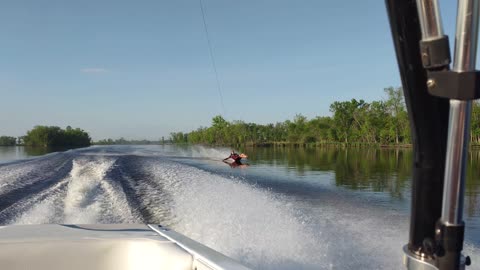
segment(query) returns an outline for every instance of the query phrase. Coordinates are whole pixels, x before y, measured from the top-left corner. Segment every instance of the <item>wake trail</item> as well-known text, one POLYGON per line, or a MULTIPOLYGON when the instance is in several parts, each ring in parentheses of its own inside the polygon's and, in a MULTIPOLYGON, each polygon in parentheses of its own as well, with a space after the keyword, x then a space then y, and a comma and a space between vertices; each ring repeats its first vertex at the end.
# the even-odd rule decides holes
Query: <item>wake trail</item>
MULTIPOLYGON (((68 174, 71 169, 71 165, 72 157, 67 154, 58 154, 42 159, 34 160, 22 163, 7 164, 0 167, 0 213, 6 209, 19 201, 26 199, 34 194, 40 193, 50 188, 55 185, 68 174)), ((0 222, 4 222, 4 220, 0 220, 0 222)))
POLYGON ((106 178, 107 173, 115 168, 114 166, 116 159, 111 157, 88 157, 74 160, 73 167, 70 175, 69 182, 64 202, 64 223, 131 223, 136 221, 127 203, 122 189, 111 179, 106 178))
MULTIPOLYGON (((211 164, 207 166, 198 159, 224 157, 223 149, 209 149, 204 147, 168 152, 157 147, 92 147, 84 150, 58 154, 32 161, 0 165, 0 224, 78 223, 145 223, 162 224, 227 255, 255 269, 403 269, 401 248, 408 239, 408 216, 395 210, 379 207, 360 198, 351 198, 351 193, 332 188, 316 190, 280 174, 259 176, 255 174, 240 175, 233 170, 221 170, 211 164), (4 196, 10 196, 10 203, 2 204, 4 196)), ((480 253, 477 247, 466 243, 465 253, 475 258, 480 253)), ((478 263, 468 269, 480 269, 478 263)), ((326 173, 325 177, 334 177, 326 173)))
POLYGON ((25 191, 26 195, 18 198, 7 208, 0 212, 0 217, 3 223, 24 224, 57 223, 137 223, 142 221, 131 210, 121 185, 116 180, 108 177, 109 172, 116 169, 115 158, 94 156, 78 156, 70 161, 70 172, 54 177, 57 183, 39 191, 30 189, 25 191))
POLYGON ((170 225, 170 213, 168 205, 169 201, 169 196, 162 190, 162 184, 152 181, 153 177, 149 171, 141 170, 142 164, 149 161, 151 158, 140 156, 127 155, 120 158, 119 157, 118 164, 119 169, 115 178, 119 180, 119 185, 121 185, 125 194, 126 199, 130 207, 137 217, 146 223, 158 224, 162 224, 166 226, 170 225))
POLYGON ((321 258, 327 255, 328 246, 317 246, 315 233, 305 226, 301 214, 297 213, 295 209, 285 204, 282 199, 268 192, 244 183, 238 179, 228 179, 199 169, 174 162, 155 162, 144 163, 144 170, 152 172, 157 182, 162 183, 163 187, 172 199, 171 206, 175 215, 172 226, 176 230, 196 240, 239 260, 248 265, 264 269, 278 269, 280 265, 301 269, 316 269, 323 264, 321 258))

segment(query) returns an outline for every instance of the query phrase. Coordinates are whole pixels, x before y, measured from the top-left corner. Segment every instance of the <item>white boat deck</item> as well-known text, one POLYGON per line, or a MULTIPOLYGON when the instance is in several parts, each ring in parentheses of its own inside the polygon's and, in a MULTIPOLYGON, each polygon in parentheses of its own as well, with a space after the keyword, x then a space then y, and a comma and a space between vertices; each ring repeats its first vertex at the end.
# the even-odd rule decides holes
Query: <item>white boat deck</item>
POLYGON ((248 269, 237 262, 176 232, 154 225, 133 224, 59 225, 20 225, 0 227, 0 264, 2 269, 33 269, 58 270, 62 269, 121 270, 140 269, 144 270, 155 269, 196 270, 221 269, 236 269, 241 270, 248 269))

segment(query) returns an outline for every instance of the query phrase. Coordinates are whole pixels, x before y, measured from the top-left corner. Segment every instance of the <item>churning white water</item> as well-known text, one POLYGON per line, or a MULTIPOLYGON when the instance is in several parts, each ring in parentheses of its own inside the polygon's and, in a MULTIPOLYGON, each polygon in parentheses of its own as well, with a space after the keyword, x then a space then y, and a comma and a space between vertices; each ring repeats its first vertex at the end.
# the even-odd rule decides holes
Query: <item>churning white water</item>
MULTIPOLYGON (((0 165, 0 224, 70 223, 159 223, 166 225, 255 269, 403 269, 401 262, 401 246, 406 243, 408 234, 408 213, 370 203, 368 199, 353 197, 347 191, 332 188, 316 191, 287 178, 281 179, 264 175, 268 183, 282 182, 282 188, 257 182, 254 175, 243 176, 224 169, 224 164, 212 162, 228 155, 228 149, 190 148, 179 151, 158 148, 116 147, 96 147, 85 150, 71 151, 24 162, 0 165), (202 157, 214 165, 204 167, 202 157), (295 192, 285 189, 285 184, 291 184, 295 192)), ((479 251, 474 245, 468 243, 467 250, 475 265, 468 269, 480 269, 475 263, 479 251)), ((333 176, 327 173, 320 177, 328 178, 333 176)))

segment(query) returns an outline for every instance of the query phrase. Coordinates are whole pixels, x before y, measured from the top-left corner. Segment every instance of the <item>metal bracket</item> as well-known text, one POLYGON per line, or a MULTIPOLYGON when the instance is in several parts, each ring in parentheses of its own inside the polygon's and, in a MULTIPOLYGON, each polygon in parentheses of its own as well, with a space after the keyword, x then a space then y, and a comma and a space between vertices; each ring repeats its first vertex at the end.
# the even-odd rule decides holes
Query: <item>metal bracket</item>
POLYGON ((427 71, 428 78, 427 82, 428 90, 431 95, 446 98, 460 100, 471 100, 480 98, 480 71, 456 72, 449 70, 449 65, 451 61, 448 36, 444 35, 439 38, 426 40, 421 40, 420 45, 421 57, 423 66, 427 71))
POLYGON ((421 57, 423 66, 427 69, 431 69, 448 67, 451 61, 448 36, 444 35, 442 37, 434 39, 424 40, 420 41, 420 45, 421 57))
POLYGON ((460 224, 446 224, 441 221, 437 223, 436 236, 437 243, 439 244, 440 248, 437 252, 437 256, 442 256, 447 251, 452 251, 459 252, 463 249, 464 235, 464 227, 465 227, 464 223, 460 224))
POLYGON ((436 226, 436 235, 437 247, 436 254, 438 261, 438 263, 441 269, 465 269, 465 265, 470 265, 470 260, 469 256, 465 257, 461 254, 463 248, 464 236, 464 229, 465 227, 463 222, 460 224, 449 224, 439 221, 436 226))
POLYGON ((404 255, 403 262, 407 269, 412 270, 438 270, 438 268, 435 264, 435 260, 429 259, 425 257, 421 257, 413 253, 408 249, 408 245, 403 246, 404 255))
POLYGON ((436 71, 427 70, 428 79, 427 84, 428 90, 431 95, 446 98, 460 100, 472 100, 480 98, 480 71, 456 72, 450 70, 436 71))

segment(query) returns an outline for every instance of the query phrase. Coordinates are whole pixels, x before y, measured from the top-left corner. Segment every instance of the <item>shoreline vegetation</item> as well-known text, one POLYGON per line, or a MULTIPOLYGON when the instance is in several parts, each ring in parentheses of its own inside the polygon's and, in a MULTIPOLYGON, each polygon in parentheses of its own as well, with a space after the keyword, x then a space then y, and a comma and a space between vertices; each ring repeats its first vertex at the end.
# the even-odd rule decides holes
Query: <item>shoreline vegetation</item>
MULTIPOLYGON (((259 147, 263 146, 284 147, 288 146, 299 147, 366 147, 389 148, 412 148, 412 141, 409 121, 403 94, 402 88, 389 87, 384 89, 386 95, 384 99, 368 103, 363 100, 335 101, 330 106, 331 116, 318 116, 312 119, 308 119, 301 114, 297 114, 294 119, 281 122, 266 124, 247 123, 239 120, 227 121, 220 115, 213 117, 211 127, 201 127, 196 130, 188 132, 171 132, 171 142, 178 144, 196 144, 212 146, 255 146, 259 147)), ((480 147, 480 105, 475 102, 472 107, 472 115, 470 145, 474 147, 480 147)))
POLYGON ((91 139, 88 133, 81 129, 68 126, 64 129, 56 126, 41 126, 39 125, 28 131, 26 135, 18 137, 19 138, 8 136, 0 136, 0 146, 16 146, 14 145, 22 146, 45 147, 73 147, 71 148, 90 146, 91 144, 91 139))
POLYGON ((105 139, 94 142, 91 139, 88 133, 79 128, 73 128, 69 126, 65 129, 55 126, 36 126, 31 130, 29 130, 25 136, 16 137, 8 136, 0 136, 0 146, 27 146, 48 148, 63 149, 63 150, 94 145, 163 145, 171 142, 163 137, 157 141, 147 140, 127 140, 123 138, 117 139, 105 139))
MULTIPOLYGON (((386 95, 384 99, 368 103, 363 100, 335 101, 330 106, 331 116, 320 116, 310 119, 300 114, 296 115, 293 120, 267 124, 248 123, 238 120, 229 122, 219 115, 213 117, 211 127, 202 127, 186 133, 182 132, 172 132, 170 138, 161 137, 158 141, 145 140, 105 139, 93 142, 88 133, 81 129, 68 126, 64 129, 56 126, 36 126, 25 135, 20 137, 0 136, 0 146, 16 146, 55 147, 74 148, 95 145, 145 145, 186 144, 214 146, 249 147, 334 147, 343 148, 347 147, 368 148, 412 148, 412 141, 408 116, 403 95, 402 88, 387 87, 384 91, 386 95)), ((480 106, 479 102, 474 102, 472 108, 470 144, 472 148, 480 148, 480 106)))
POLYGON ((167 143, 163 136, 160 140, 156 141, 146 140, 127 140, 122 137, 122 138, 114 140, 110 138, 97 141, 98 142, 93 142, 93 145, 162 145, 167 143))

